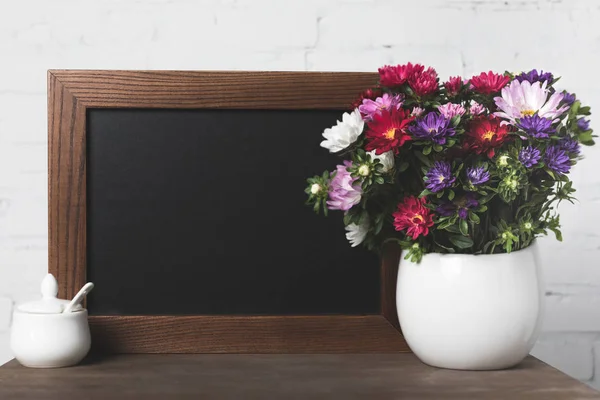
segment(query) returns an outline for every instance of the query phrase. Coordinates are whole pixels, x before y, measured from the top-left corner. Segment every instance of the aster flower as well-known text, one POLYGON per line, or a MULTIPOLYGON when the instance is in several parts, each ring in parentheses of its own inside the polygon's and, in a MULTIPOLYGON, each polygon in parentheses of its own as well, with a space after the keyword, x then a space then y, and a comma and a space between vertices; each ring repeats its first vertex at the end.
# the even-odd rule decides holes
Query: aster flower
POLYGON ((435 193, 443 190, 452 186, 457 179, 452 174, 451 167, 450 163, 443 161, 436 161, 426 174, 426 188, 435 193))
POLYGON ((477 101, 472 101, 470 106, 469 111, 472 115, 478 115, 484 113, 486 110, 486 108, 482 105, 476 102, 477 101))
POLYGON ((483 166, 476 167, 468 167, 466 171, 467 177, 470 184, 474 186, 479 185, 486 182, 490 179, 490 175, 488 171, 487 172, 483 166))
POLYGON ((429 234, 429 228, 434 225, 433 218, 430 210, 424 205, 427 203, 425 198, 419 199, 413 196, 404 198, 403 202, 398 205, 397 211, 393 213, 394 221, 394 226, 397 231, 405 231, 408 236, 411 236, 414 241, 421 235, 426 236, 429 234))
POLYGON ((408 125, 415 119, 407 114, 409 112, 401 108, 399 110, 393 109, 389 111, 384 110, 381 114, 375 115, 374 119, 368 125, 369 128, 366 133, 367 141, 365 148, 368 151, 375 150, 376 154, 380 154, 392 150, 396 155, 400 147, 407 141, 412 139, 407 132, 408 125))
POLYGON ((527 168, 531 168, 533 166, 537 164, 541 157, 539 150, 531 146, 527 146, 520 150, 518 157, 519 161, 527 168))
POLYGON ((338 152, 346 148, 356 141, 363 131, 364 126, 364 122, 359 110, 355 109, 352 113, 344 113, 342 117, 342 121, 338 121, 336 125, 330 128, 325 129, 322 135, 326 139, 320 145, 328 150, 332 153, 338 152))
POLYGON ((523 72, 514 78, 520 82, 527 81, 531 83, 538 82, 542 82, 546 81, 551 82, 553 79, 553 74, 549 72, 544 73, 543 71, 538 72, 536 69, 534 69, 528 72, 523 72))
POLYGON ((454 96, 457 95, 462 87, 463 83, 463 79, 459 76, 454 76, 456 77, 450 77, 448 81, 444 83, 444 88, 446 89, 446 93, 450 96, 454 96))
POLYGON ((351 223, 345 227, 347 240, 351 243, 351 247, 355 247, 362 243, 366 237, 370 227, 370 222, 368 216, 363 216, 359 224, 351 223))
POLYGON ((565 150, 561 149, 560 146, 549 146, 546 150, 544 157, 545 162, 547 167, 553 171, 559 173, 568 173, 571 167, 570 159, 565 150))
POLYGON ((454 136, 455 133, 454 128, 450 127, 450 120, 435 112, 430 112, 424 117, 417 120, 416 124, 410 127, 409 130, 415 138, 423 140, 429 140, 436 144, 442 145, 446 143, 447 137, 454 136))
POLYGON ((552 127, 552 122, 550 119, 541 117, 535 113, 534 115, 522 117, 517 124, 517 127, 525 131, 528 136, 540 139, 545 138, 549 138, 549 136, 557 131, 552 127))
POLYGON ((558 142, 558 146, 567 153, 570 154, 575 155, 579 155, 580 153, 580 146, 579 142, 575 139, 571 138, 563 138, 558 142))
POLYGON ((502 89, 501 97, 495 97, 494 99, 497 106, 501 111, 496 112, 495 115, 514 123, 515 119, 533 115, 537 113, 540 117, 549 118, 552 122, 556 122, 560 116, 570 108, 566 106, 558 107, 565 94, 555 92, 548 99, 547 81, 531 83, 527 81, 520 82, 514 79, 509 86, 502 89))
POLYGON ((442 216, 451 216, 457 213, 459 217, 464 220, 467 219, 469 211, 478 207, 479 203, 475 197, 472 193, 467 193, 466 195, 458 197, 453 201, 444 203, 440 205, 435 209, 437 213, 442 216))
POLYGON ((562 103, 563 103, 570 106, 571 105, 574 103, 575 99, 576 98, 574 94, 569 93, 565 91, 563 92, 564 98, 563 96, 562 103))
POLYGON ((363 91, 356 100, 352 103, 351 108, 351 109, 355 109, 359 107, 363 104, 363 99, 368 99, 373 100, 382 95, 382 93, 381 89, 368 89, 364 91, 363 91))
POLYGON ((420 70, 417 68, 409 78, 408 81, 410 87, 417 96, 421 97, 429 95, 437 91, 438 89, 438 76, 436 71, 431 67, 424 71, 422 71, 422 65, 420 70))
POLYGON ((387 87, 396 87, 406 83, 409 78, 417 71, 423 71, 423 66, 419 64, 414 65, 409 62, 408 64, 404 65, 390 66, 388 65, 383 67, 378 70, 380 77, 380 84, 387 87))
POLYGON ((412 109, 411 116, 417 116, 415 117, 421 116, 424 112, 425 110, 423 108, 416 106, 412 109))
POLYGON ((341 210, 346 211, 348 210, 360 202, 362 193, 360 182, 357 182, 358 178, 353 178, 347 170, 352 164, 350 161, 346 160, 343 165, 338 165, 334 175, 329 185, 329 199, 327 203, 329 210, 341 210))
POLYGON ((501 90, 509 81, 510 77, 494 73, 491 70, 487 73, 483 72, 477 76, 473 76, 469 81, 472 86, 474 91, 483 94, 489 94, 497 92, 501 90))
POLYGON ((488 157, 493 157, 495 153, 495 148, 501 146, 506 139, 509 131, 507 127, 502 125, 498 119, 493 117, 478 116, 473 118, 465 133, 465 147, 475 152, 476 154, 487 153, 488 157))
POLYGON ((392 151, 388 151, 383 153, 379 155, 377 155, 375 151, 371 151, 367 153, 371 156, 372 161, 373 160, 378 160, 383 167, 382 172, 387 172, 393 168, 395 164, 394 158, 394 154, 392 151))
POLYGON ((462 116, 467 111, 459 104, 450 103, 450 102, 443 105, 438 106, 438 110, 442 115, 448 119, 450 119, 457 115, 462 116))
POLYGON ((364 99, 362 103, 359 108, 359 110, 364 117, 365 121, 371 121, 376 114, 381 114, 381 110, 385 110, 389 111, 393 108, 398 109, 402 106, 402 99, 401 95, 397 95, 393 96, 385 92, 382 97, 378 97, 374 100, 368 99, 364 99))
POLYGON ((589 129, 589 125, 590 121, 583 118, 581 118, 577 120, 577 126, 581 131, 585 131, 589 129))

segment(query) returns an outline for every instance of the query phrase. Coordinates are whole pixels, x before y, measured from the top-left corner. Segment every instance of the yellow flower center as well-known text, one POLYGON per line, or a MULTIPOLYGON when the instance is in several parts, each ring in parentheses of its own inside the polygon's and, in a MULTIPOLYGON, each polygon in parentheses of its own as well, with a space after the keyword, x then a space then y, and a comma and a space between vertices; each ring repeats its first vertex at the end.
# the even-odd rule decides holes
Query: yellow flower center
POLYGON ((491 141, 495 134, 495 132, 488 130, 482 135, 482 139, 484 140, 491 141))
POLYGON ((524 110, 521 112, 522 116, 531 116, 535 114, 535 110, 527 109, 529 110, 524 110))
POLYGON ((419 214, 417 214, 413 216, 412 220, 413 224, 420 224, 424 222, 424 218, 419 214))
POLYGON ((438 177, 439 183, 442 183, 445 179, 445 177, 441 175, 438 177))
POLYGON ((391 140, 395 138, 396 130, 395 128, 391 128, 387 130, 383 135, 386 139, 391 140))

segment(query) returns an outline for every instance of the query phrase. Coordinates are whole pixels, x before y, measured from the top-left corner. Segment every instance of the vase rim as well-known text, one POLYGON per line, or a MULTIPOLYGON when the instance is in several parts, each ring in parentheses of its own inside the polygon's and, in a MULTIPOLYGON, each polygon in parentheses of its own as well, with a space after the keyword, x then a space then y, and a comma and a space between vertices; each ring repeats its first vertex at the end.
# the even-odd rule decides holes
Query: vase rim
POLYGON ((533 248, 537 248, 537 239, 534 239, 528 246, 517 250, 511 251, 510 253, 502 252, 504 253, 485 254, 481 254, 459 253, 448 253, 432 252, 424 254, 423 257, 435 254, 443 257, 450 256, 478 257, 493 256, 497 257, 500 256, 508 256, 512 254, 519 253, 519 252, 533 248))

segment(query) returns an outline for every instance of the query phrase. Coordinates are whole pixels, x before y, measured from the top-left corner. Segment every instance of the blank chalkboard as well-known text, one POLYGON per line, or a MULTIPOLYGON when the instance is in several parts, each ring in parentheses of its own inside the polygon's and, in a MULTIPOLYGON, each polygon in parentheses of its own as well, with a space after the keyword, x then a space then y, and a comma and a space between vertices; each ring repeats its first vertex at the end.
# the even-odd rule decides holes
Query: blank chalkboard
POLYGON ((87 114, 86 149, 87 165, 87 278, 97 285, 89 297, 88 308, 91 315, 267 315, 376 314, 380 312, 380 271, 378 257, 362 248, 351 248, 346 239, 340 211, 326 217, 316 215, 304 203, 306 178, 332 168, 341 160, 319 147, 323 129, 334 124, 343 111, 328 110, 136 109, 88 109, 87 114))

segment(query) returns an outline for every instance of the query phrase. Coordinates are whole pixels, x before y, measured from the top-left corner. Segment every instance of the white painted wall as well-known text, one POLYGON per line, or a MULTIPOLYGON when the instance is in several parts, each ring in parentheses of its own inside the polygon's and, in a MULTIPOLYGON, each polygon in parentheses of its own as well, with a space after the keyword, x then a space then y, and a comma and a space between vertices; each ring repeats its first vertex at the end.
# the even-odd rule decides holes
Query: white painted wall
MULTIPOLYGON (((485 69, 512 70, 544 68, 564 77, 560 83, 589 104, 600 119, 600 2, 593 0, 432 0, 428 1, 370 0, 118 0, 92 1, 76 0, 22 0, 0 2, 0 364, 11 358, 7 338, 11 308, 15 303, 34 298, 47 267, 47 219, 46 70, 51 68, 315 70, 370 71, 385 63, 420 62, 434 66, 443 78, 455 73, 468 77, 485 69)), ((561 207, 565 241, 541 240, 548 294, 545 332, 533 353, 566 373, 600 387, 600 234, 600 146, 584 151, 587 158, 572 172, 580 203, 561 207)), ((600 133, 600 122, 591 123, 600 133)))

